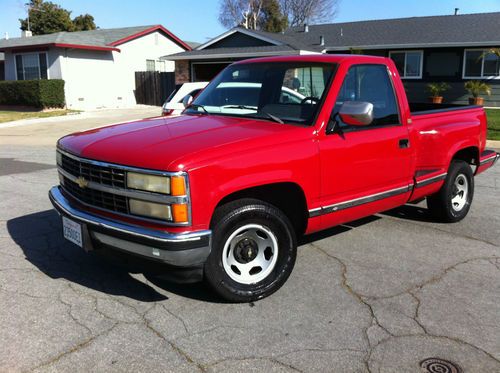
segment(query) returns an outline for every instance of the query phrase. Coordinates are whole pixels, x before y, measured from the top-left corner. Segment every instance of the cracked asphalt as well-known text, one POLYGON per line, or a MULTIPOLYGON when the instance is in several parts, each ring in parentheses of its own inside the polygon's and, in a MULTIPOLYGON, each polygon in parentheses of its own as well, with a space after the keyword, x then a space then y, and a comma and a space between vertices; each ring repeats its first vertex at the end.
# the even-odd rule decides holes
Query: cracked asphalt
POLYGON ((420 372, 419 364, 424 358, 437 357, 455 362, 466 372, 500 372, 500 166, 476 178, 475 200, 468 217, 458 224, 436 224, 427 215, 425 204, 411 205, 328 230, 302 240, 294 272, 283 288, 269 298, 250 304, 224 304, 202 285, 175 285, 148 275, 128 272, 63 240, 60 220, 47 199, 47 191, 57 180, 54 151, 55 141, 62 133, 103 124, 116 118, 129 119, 156 114, 157 108, 143 108, 130 113, 114 112, 97 118, 0 129, 0 371, 134 371, 193 372, 197 371, 356 372, 420 372))

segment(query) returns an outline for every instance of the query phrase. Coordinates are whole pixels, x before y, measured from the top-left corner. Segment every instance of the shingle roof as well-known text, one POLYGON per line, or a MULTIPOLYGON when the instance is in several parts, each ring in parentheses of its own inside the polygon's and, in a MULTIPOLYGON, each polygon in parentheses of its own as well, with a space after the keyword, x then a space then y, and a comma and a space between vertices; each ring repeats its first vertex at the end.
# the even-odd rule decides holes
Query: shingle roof
POLYGON ((161 57, 164 59, 173 60, 194 59, 198 59, 206 57, 217 58, 213 56, 234 57, 242 57, 260 55, 297 54, 300 50, 309 51, 315 51, 315 49, 303 43, 295 37, 279 33, 273 33, 257 30, 251 30, 243 29, 239 27, 235 27, 222 35, 230 35, 236 32, 242 32, 246 34, 253 35, 264 38, 274 43, 276 45, 260 46, 245 46, 244 48, 234 47, 208 48, 203 48, 211 42, 197 46, 194 50, 161 57))
POLYGON ((59 45, 63 46, 68 45, 72 46, 89 47, 88 49, 117 50, 116 46, 133 38, 153 31, 160 30, 166 33, 171 37, 179 44, 189 51, 190 47, 183 42, 160 25, 149 25, 147 26, 128 27, 111 29, 100 29, 88 31, 70 32, 59 32, 50 34, 27 37, 23 37, 0 40, 0 50, 44 45, 59 45))
POLYGON ((279 54, 287 51, 296 53, 300 51, 319 52, 326 50, 347 50, 351 48, 367 49, 403 47, 472 46, 500 46, 500 12, 490 13, 406 18, 312 25, 308 25, 308 32, 304 32, 304 26, 291 28, 282 33, 271 33, 262 31, 234 28, 191 51, 162 57, 163 59, 178 60, 187 59, 214 58, 221 55, 238 57, 266 55, 275 52, 279 54), (238 31, 264 38, 277 45, 260 47, 211 48, 209 44, 229 36, 233 33, 238 31), (324 36, 324 45, 320 45, 320 36, 324 36))
POLYGON ((313 46, 319 46, 320 35, 325 37, 325 48, 347 49, 351 47, 402 46, 431 46, 454 45, 460 46, 475 45, 500 45, 500 12, 490 13, 405 18, 315 25, 308 26, 309 31, 304 33, 304 27, 294 27, 285 31, 285 35, 295 38, 308 45, 313 46))

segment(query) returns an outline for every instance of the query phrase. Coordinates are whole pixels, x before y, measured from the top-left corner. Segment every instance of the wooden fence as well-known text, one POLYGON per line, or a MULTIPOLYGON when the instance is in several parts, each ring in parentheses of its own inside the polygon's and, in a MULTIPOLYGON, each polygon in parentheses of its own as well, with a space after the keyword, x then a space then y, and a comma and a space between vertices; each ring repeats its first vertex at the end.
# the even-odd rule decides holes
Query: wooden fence
POLYGON ((136 103, 141 104, 159 106, 163 104, 166 99, 175 88, 175 72, 144 71, 135 72, 135 84, 136 88, 135 91, 136 103))

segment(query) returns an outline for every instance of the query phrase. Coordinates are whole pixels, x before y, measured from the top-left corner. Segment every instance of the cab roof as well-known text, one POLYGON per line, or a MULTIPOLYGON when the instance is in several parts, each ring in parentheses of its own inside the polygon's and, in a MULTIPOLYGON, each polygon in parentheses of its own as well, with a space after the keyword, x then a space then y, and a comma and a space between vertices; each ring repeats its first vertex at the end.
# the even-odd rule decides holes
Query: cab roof
POLYGON ((306 62, 329 63, 341 63, 345 61, 353 61, 361 63, 365 62, 378 63, 386 63, 389 59, 385 57, 370 56, 366 55, 340 54, 310 54, 306 55, 299 55, 267 57, 248 59, 236 62, 234 64, 262 63, 293 62, 306 62))

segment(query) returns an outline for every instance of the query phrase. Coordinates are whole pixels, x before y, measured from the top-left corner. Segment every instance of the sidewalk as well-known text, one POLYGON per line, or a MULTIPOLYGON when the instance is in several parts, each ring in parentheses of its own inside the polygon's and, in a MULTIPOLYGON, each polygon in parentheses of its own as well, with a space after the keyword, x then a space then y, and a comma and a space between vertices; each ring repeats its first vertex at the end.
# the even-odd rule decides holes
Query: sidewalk
POLYGON ((133 108, 117 109, 105 109, 85 112, 58 117, 40 118, 22 120, 13 122, 7 122, 0 124, 0 144, 44 146, 55 146, 56 141, 61 137, 70 133, 76 132, 98 127, 158 116, 162 113, 160 107, 141 105, 133 108))
POLYGON ((60 116, 41 118, 32 118, 0 123, 0 129, 30 125, 31 124, 36 124, 55 123, 81 119, 118 116, 120 117, 127 113, 133 114, 137 112, 156 113, 153 115, 160 115, 161 108, 154 106, 138 105, 132 108, 102 109, 85 111, 70 113, 66 115, 60 116))

